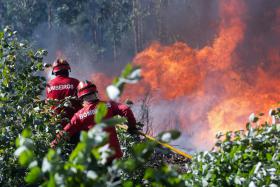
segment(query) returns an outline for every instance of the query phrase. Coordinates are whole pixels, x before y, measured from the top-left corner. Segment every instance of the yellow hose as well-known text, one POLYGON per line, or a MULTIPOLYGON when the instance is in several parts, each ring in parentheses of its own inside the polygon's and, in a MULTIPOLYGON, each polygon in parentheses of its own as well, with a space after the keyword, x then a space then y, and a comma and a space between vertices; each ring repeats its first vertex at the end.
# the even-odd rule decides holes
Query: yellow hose
MULTIPOLYGON (((139 131, 137 131, 137 133, 152 141, 154 141, 163 146, 164 147, 165 147, 174 152, 185 157, 185 158, 192 159, 192 156, 172 146, 166 143, 164 143, 156 139, 155 138, 145 134, 143 132, 139 131)), ((122 129, 127 130, 127 126, 125 125, 118 125, 116 126, 122 129)))

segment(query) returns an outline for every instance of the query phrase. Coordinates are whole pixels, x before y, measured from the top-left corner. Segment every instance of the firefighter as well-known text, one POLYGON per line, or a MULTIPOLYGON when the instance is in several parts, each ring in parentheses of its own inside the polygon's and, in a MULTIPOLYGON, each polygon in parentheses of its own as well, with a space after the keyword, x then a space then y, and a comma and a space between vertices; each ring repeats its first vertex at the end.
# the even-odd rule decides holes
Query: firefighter
MULTIPOLYGON (((128 133, 134 133, 136 129, 136 121, 134 116, 131 110, 128 106, 124 104, 120 104, 112 101, 107 102, 99 100, 98 93, 97 89, 95 85, 89 81, 81 81, 78 86, 78 96, 83 102, 83 108, 76 113, 72 118, 70 122, 64 128, 59 134, 58 132, 56 139, 51 143, 51 147, 54 148, 60 140, 63 134, 63 131, 69 133, 67 134, 71 137, 80 132, 81 131, 87 131, 91 129, 95 125, 94 118, 96 108, 99 103, 103 103, 106 104, 108 110, 107 114, 105 118, 110 118, 116 115, 119 115, 126 118, 128 122, 128 133)), ((110 160, 122 157, 122 153, 116 131, 115 127, 108 127, 104 130, 109 133, 109 147, 114 150, 114 154, 110 160)))
MULTIPOLYGON (((72 97, 77 96, 77 87, 79 83, 77 79, 69 77, 69 71, 71 71, 70 65, 69 64, 66 60, 62 59, 59 59, 55 60, 52 66, 52 74, 56 76, 56 77, 49 82, 47 84, 46 91, 46 95, 47 99, 53 100, 57 100, 61 101, 67 97, 72 96, 72 97)), ((57 108, 57 106, 53 106, 52 109, 54 109, 57 114, 62 114, 62 119, 61 123, 63 127, 67 124, 67 120, 63 120, 66 119, 64 118, 71 119, 75 112, 76 112, 82 107, 79 101, 77 100, 71 100, 71 107, 63 107, 57 108)), ((58 105, 61 103, 59 102, 56 104, 58 105)))

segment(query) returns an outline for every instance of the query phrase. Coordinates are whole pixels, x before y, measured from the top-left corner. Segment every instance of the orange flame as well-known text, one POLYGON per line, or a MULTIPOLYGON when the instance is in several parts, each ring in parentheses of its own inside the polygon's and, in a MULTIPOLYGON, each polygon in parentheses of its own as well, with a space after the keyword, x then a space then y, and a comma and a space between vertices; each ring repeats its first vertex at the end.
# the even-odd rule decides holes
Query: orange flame
MULTIPOLYGON (((217 37, 213 40, 212 44, 201 49, 193 49, 185 43, 177 42, 170 46, 163 46, 156 42, 135 57, 133 63, 141 66, 144 79, 139 85, 131 86, 128 90, 127 95, 134 98, 139 97, 149 90, 156 95, 156 99, 154 99, 152 104, 163 106, 159 103, 165 101, 170 103, 175 102, 177 106, 169 108, 168 104, 161 108, 161 110, 169 110, 169 112, 177 116, 178 120, 173 126, 180 124, 177 127, 191 137, 191 141, 194 146, 205 149, 213 146, 215 134, 220 131, 244 129, 247 118, 251 112, 268 111, 270 106, 274 103, 280 100, 279 88, 280 82, 275 71, 280 69, 279 59, 280 55, 277 49, 271 51, 269 55, 270 65, 266 65, 260 66, 254 69, 249 69, 241 71, 239 67, 239 60, 236 51, 239 43, 243 41, 246 27, 242 19, 247 10, 243 0, 221 0, 220 7, 221 20, 217 37)), ((164 114, 159 113, 159 116, 152 116, 159 118, 164 117, 164 114)), ((274 30, 279 33, 279 28, 275 26, 274 30)), ((277 12, 280 19, 280 8, 277 12)))

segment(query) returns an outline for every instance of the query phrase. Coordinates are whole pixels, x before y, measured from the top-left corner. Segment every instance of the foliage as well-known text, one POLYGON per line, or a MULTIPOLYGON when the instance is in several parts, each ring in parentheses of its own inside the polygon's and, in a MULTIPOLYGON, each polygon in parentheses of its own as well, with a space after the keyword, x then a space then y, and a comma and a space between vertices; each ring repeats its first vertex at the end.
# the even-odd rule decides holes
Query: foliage
MULTIPOLYGON (((39 97, 45 88, 45 78, 41 76, 43 68, 43 57, 48 53, 43 50, 34 51, 26 42, 19 41, 14 31, 7 27, 0 34, 0 84, 0 113, 1 117, 0 136, 0 158, 1 162, 0 169, 0 186, 21 186, 25 184, 24 179, 26 170, 17 163, 17 160, 13 153, 15 152, 17 146, 21 145, 22 149, 16 152, 18 156, 21 152, 24 156, 20 157, 20 163, 27 167, 28 160, 33 155, 39 158, 43 157, 48 151, 50 141, 54 138, 56 132, 60 125, 59 123, 61 116, 54 114, 50 107, 57 101, 41 101, 39 97), (33 143, 32 152, 25 151, 30 147, 30 142, 23 144, 23 139, 16 140, 19 135, 24 129, 29 129, 29 131, 24 131, 23 137, 30 135, 33 143)), ((70 145, 67 145, 62 151, 63 154, 67 154, 70 145)), ((69 103, 70 98, 59 104, 62 105, 69 103)), ((38 160, 38 164, 42 162, 42 160, 38 160)))
MULTIPOLYGON (((98 124, 88 132, 81 132, 80 142, 68 156, 67 151, 68 142, 60 144, 58 150, 49 149, 49 144, 58 129, 59 116, 53 116, 50 107, 55 101, 44 102, 38 98, 45 86, 45 79, 38 75, 43 68, 42 62, 46 51, 42 50, 35 51, 26 44, 17 40, 16 33, 7 27, 0 35, 0 97, 1 132, 0 139, 0 186, 23 186, 27 185, 56 186, 159 186, 275 186, 280 185, 280 125, 266 123, 258 125, 261 116, 250 115, 250 121, 247 125, 247 131, 228 132, 217 136, 218 140, 215 148, 211 151, 202 152, 195 155, 191 163, 187 165, 187 172, 178 172, 178 168, 163 162, 156 162, 160 159, 155 154, 155 150, 160 149, 155 143, 141 139, 135 135, 124 135, 125 132, 121 132, 120 137, 123 143, 123 149, 126 155, 123 159, 110 162, 110 157, 112 153, 107 144, 108 135, 102 130, 106 127, 126 122, 123 118, 117 117, 110 119, 103 119, 107 112, 105 105, 99 105, 94 119, 98 124), (155 167, 152 163, 159 163, 155 167)), ((126 83, 136 83, 140 78, 140 70, 129 65, 107 90, 112 99, 116 99, 120 97, 126 83), (112 94, 112 90, 117 92, 112 94)), ((159 140, 169 142, 178 137, 179 133, 173 130, 158 135, 159 140)), ((280 110, 269 112, 278 119, 280 118, 280 110)))
POLYGON ((46 19, 47 21, 47 15, 45 10, 47 10, 47 5, 44 0, 32 0, 26 1, 18 0, 8 1, 4 0, 0 0, 0 4, 3 6, 0 5, 0 8, 2 8, 2 11, 0 11, 3 21, 2 26, 5 25, 11 25, 13 22, 13 27, 20 32, 20 35, 24 37, 28 37, 28 36, 32 35, 33 29, 46 19))
POLYGON ((0 32, 0 96, 0 118, 1 122, 0 131, 0 157, 1 161, 0 170, 0 184, 5 186, 17 186, 22 183, 25 170, 18 165, 14 156, 13 153, 16 147, 15 140, 22 131, 26 128, 31 128, 35 134, 33 138, 36 142, 36 148, 34 151, 38 156, 42 155, 47 146, 47 140, 51 138, 51 134, 47 134, 42 132, 55 130, 51 126, 47 125, 51 119, 48 113, 43 111, 47 110, 45 104, 38 99, 41 92, 45 85, 45 79, 37 74, 43 69, 43 57, 47 52, 43 50, 34 51, 25 43, 19 41, 16 36, 16 32, 7 27, 3 32, 0 32))
POLYGON ((113 100, 119 100, 119 98, 123 91, 125 83, 126 84, 133 84, 138 82, 141 78, 141 71, 139 67, 134 67, 130 64, 127 64, 123 71, 122 70, 121 76, 116 78, 113 80, 113 84, 107 87, 107 89, 106 89, 108 97, 113 100))
POLYGON ((247 131, 242 131, 228 132, 224 135, 220 134, 217 135, 218 140, 214 151, 198 153, 193 159, 188 172, 184 177, 186 181, 187 186, 270 186, 280 186, 280 126, 278 125, 266 123, 260 126, 252 127, 259 117, 255 117, 251 119, 252 123, 247 123, 247 131))
POLYGON ((17 142, 21 142, 16 152, 22 165, 29 165, 29 172, 25 178, 26 182, 36 184, 41 184, 43 186, 52 186, 56 185, 61 186, 121 186, 119 185, 129 186, 142 185, 144 179, 147 179, 146 184, 150 183, 156 186, 160 185, 164 186, 169 184, 179 184, 178 181, 183 182, 177 179, 177 173, 168 166, 163 166, 158 169, 154 169, 147 167, 143 174, 142 178, 135 180, 132 178, 124 178, 124 173, 133 172, 139 172, 138 168, 145 164, 149 157, 151 156, 156 145, 150 142, 140 143, 135 144, 132 149, 131 156, 122 160, 115 161, 111 164, 108 164, 108 160, 112 153, 108 148, 107 139, 107 134, 103 130, 107 125, 103 123, 97 125, 87 133, 83 132, 81 136, 80 142, 67 160, 63 160, 60 154, 60 150, 49 150, 48 154, 44 157, 41 167, 37 165, 38 161, 34 158, 33 147, 33 141, 25 136, 32 134, 25 130, 17 142))
MULTIPOLYGON (((12 1, 0 0, 0 28, 6 25, 10 25, 15 29, 19 31, 21 36, 25 38, 31 39, 35 38, 40 41, 43 40, 34 34, 34 32, 39 27, 43 26, 51 32, 56 31, 69 34, 72 38, 79 39, 87 47, 96 49, 97 53, 102 53, 111 54, 112 46, 116 49, 116 47, 121 45, 122 39, 126 36, 130 29, 131 25, 130 19, 132 10, 132 2, 129 0, 114 0, 110 1, 104 0, 81 0, 77 1, 69 0, 59 0, 61 1, 51 0, 46 1, 42 0, 30 0, 26 1, 18 0, 12 1)), ((33 44, 39 41, 31 41, 33 44)), ((59 38, 57 43, 60 43, 59 38)))
MULTIPOLYGON (((74 52, 77 53, 80 48, 85 49, 92 59, 98 58, 98 61, 113 62, 120 62, 127 57, 131 57, 153 41, 159 41, 163 43, 172 42, 185 38, 185 32, 181 32, 181 29, 174 31, 181 24, 168 21, 180 19, 189 9, 191 2, 187 1, 168 1, 164 0, 156 1, 124 0, 78 0, 80 1, 71 0, 0 0, 0 29, 7 25, 20 32, 20 37, 27 39, 35 45, 44 45, 51 42, 52 46, 58 46, 60 50, 65 50, 71 45, 76 46, 74 52), (180 8, 176 14, 169 11, 175 7, 180 8), (57 35, 62 37, 56 37, 52 43, 49 39, 57 35)), ((77 54, 76 58, 82 54, 77 54)))

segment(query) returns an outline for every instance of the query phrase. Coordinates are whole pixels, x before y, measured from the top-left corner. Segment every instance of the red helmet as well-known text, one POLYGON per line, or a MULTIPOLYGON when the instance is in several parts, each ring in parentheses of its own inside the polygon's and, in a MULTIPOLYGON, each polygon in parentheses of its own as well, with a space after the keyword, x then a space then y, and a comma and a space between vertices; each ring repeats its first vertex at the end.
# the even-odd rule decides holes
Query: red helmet
POLYGON ((53 74, 62 70, 67 70, 71 71, 70 65, 69 64, 66 60, 62 59, 59 59, 55 60, 52 66, 53 70, 52 69, 52 74, 53 74))
POLYGON ((78 98, 80 98, 84 96, 89 94, 98 92, 97 89, 96 85, 89 81, 85 80, 86 81, 81 81, 78 85, 77 89, 78 91, 78 98))

